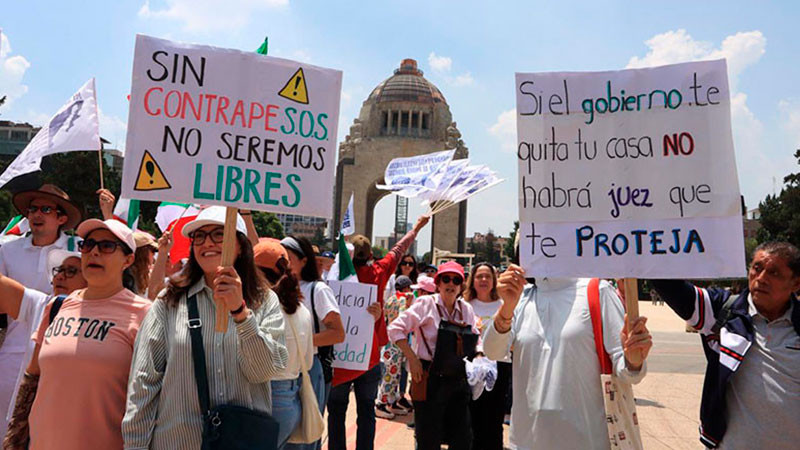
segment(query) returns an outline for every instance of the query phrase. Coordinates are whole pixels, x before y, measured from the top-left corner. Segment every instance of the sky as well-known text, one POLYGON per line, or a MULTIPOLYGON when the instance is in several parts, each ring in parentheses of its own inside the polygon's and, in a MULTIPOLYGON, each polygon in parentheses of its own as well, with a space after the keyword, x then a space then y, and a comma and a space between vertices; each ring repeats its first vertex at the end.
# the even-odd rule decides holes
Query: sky
MULTIPOLYGON (((101 134, 119 149, 124 147, 135 35, 141 33, 167 39, 254 51, 268 35, 271 55, 344 71, 338 139, 343 140, 367 95, 406 58, 416 58, 427 79, 437 85, 445 97, 474 163, 487 164, 508 181, 469 199, 467 235, 492 229, 496 234, 508 235, 517 216, 516 185, 517 177, 514 72, 614 70, 707 59, 728 58, 732 124, 740 187, 750 210, 782 185, 783 176, 798 169, 792 155, 800 144, 800 65, 796 64, 800 42, 795 38, 800 2, 705 1, 639 2, 610 1, 510 2, 460 1, 357 2, 353 1, 318 2, 286 0, 146 0, 86 1, 79 3, 50 1, 4 2, 0 19, 0 92, 9 96, 1 119, 42 124, 91 76, 97 79, 101 134)), ((374 235, 388 235, 393 227, 394 196, 382 199, 375 212, 374 235)), ((425 211, 412 198, 409 221, 425 211)), ((429 247, 429 233, 422 233, 420 249, 429 247)))

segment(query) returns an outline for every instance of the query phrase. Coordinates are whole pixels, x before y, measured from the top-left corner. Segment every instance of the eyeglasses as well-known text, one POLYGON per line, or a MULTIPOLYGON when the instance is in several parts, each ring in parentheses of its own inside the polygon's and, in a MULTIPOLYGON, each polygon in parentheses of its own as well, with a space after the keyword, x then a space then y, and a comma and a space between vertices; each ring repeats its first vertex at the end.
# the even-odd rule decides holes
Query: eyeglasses
POLYGON ((73 267, 67 266, 60 266, 52 268, 52 274, 54 278, 63 272, 66 278, 72 278, 81 271, 80 268, 73 267))
POLYGON ((452 284, 457 285, 455 286, 461 285, 464 281, 462 277, 456 276, 443 275, 439 277, 440 281, 445 284, 452 282, 452 284))
POLYGON ((90 253, 96 245, 100 252, 108 254, 113 253, 118 246, 121 250, 125 248, 124 244, 120 242, 109 240, 102 240, 98 241, 90 238, 78 243, 79 250, 83 253, 90 253))
POLYGON ((36 206, 30 205, 32 206, 28 206, 27 211, 28 214, 33 214, 39 211, 43 214, 47 215, 57 211, 57 208, 49 206, 36 206))
POLYGON ((192 244, 197 246, 201 245, 205 243, 207 237, 209 237, 213 243, 220 244, 224 241, 224 229, 220 227, 210 232, 206 232, 201 230, 194 231, 190 236, 192 240, 192 244))
POLYGON ((413 266, 416 264, 412 261, 402 261, 400 264, 400 266, 413 266))

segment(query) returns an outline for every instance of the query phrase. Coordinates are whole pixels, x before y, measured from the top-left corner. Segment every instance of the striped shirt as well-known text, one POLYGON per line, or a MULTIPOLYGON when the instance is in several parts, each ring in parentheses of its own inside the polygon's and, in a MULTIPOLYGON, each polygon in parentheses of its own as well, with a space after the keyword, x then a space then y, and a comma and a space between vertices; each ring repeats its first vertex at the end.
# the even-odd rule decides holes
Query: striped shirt
MULTIPOLYGON (((193 368, 186 296, 184 295, 176 307, 168 306, 162 298, 155 301, 141 326, 135 345, 129 380, 126 413, 122 423, 122 432, 126 449, 200 449, 202 439, 202 420, 193 368)), ((287 366, 288 354, 285 346, 284 323, 277 295, 270 290, 261 307, 252 311, 246 320, 237 324, 229 317, 228 332, 215 333, 215 304, 212 291, 202 279, 188 290, 188 296, 196 294, 202 330, 211 405, 233 404, 271 413, 270 381, 287 366)))

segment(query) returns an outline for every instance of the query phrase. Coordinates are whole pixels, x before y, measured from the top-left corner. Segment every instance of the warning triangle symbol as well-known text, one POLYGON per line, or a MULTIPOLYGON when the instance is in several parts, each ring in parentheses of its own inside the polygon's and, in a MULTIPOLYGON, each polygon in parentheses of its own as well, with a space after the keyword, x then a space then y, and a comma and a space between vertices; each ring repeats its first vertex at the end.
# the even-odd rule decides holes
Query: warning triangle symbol
POLYGON ((299 68, 292 77, 288 80, 286 84, 278 94, 280 96, 299 103, 305 104, 309 104, 308 93, 304 73, 302 68, 299 68))
POLYGON ((140 166, 134 190, 141 191, 148 191, 155 190, 170 189, 171 187, 160 167, 147 149, 145 151, 140 166))

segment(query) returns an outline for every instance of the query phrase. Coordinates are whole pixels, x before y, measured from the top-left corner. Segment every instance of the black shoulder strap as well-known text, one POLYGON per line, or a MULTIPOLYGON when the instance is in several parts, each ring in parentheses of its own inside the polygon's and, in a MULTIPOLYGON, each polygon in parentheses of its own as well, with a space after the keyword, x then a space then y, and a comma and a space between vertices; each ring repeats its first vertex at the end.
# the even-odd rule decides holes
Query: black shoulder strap
POLYGON ((314 332, 315 334, 319 333, 320 329, 319 324, 319 319, 316 310, 314 300, 314 294, 317 281, 313 281, 311 289, 311 299, 310 297, 311 306, 314 322, 314 332))
POLYGON ((209 389, 206 371, 206 364, 202 336, 202 323, 199 317, 196 295, 193 295, 187 299, 188 315, 189 318, 188 325, 190 333, 194 374, 197 387, 199 404, 204 417, 210 409, 209 389))
POLYGON ((733 303, 739 298, 739 294, 732 294, 727 298, 717 316, 716 322, 711 329, 712 334, 719 334, 721 329, 729 319, 731 315, 731 311, 733 303))
POLYGON ((49 313, 49 317, 48 324, 52 323, 59 311, 64 301, 67 296, 65 295, 58 295, 55 299, 49 313))

